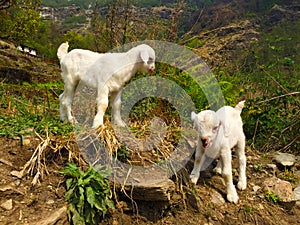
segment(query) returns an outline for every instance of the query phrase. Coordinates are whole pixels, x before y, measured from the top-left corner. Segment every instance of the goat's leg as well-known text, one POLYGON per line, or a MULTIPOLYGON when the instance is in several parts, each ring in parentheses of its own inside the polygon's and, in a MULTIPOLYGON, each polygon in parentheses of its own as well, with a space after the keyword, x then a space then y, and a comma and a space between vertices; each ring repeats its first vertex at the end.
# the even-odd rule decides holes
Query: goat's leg
POLYGON ((245 147, 245 137, 244 137, 239 140, 237 145, 236 147, 236 151, 238 156, 239 164, 239 177, 237 186, 239 190, 245 190, 247 186, 246 169, 246 164, 245 147))
POLYGON ((223 164, 222 166, 223 162, 222 164, 222 158, 220 158, 217 164, 217 165, 213 170, 214 172, 218 174, 222 174, 222 170, 223 164))
POLYGON ((223 177, 225 181, 227 192, 227 200, 230 202, 237 203, 239 198, 238 197, 237 192, 233 183, 232 170, 232 160, 231 149, 229 148, 223 148, 225 149, 221 149, 221 156, 223 165, 222 174, 223 177))
POLYGON ((112 107, 112 117, 114 124, 121 127, 125 127, 126 125, 121 118, 121 111, 120 113, 121 107, 121 98, 122 90, 121 90, 117 92, 113 92, 111 95, 112 107))
POLYGON ((65 83, 64 90, 63 94, 60 97, 60 113, 61 113, 60 117, 63 121, 67 116, 68 123, 69 121, 72 125, 73 124, 77 123, 76 119, 73 117, 72 113, 72 109, 71 109, 75 92, 76 86, 77 88, 77 83, 75 84, 71 83, 65 83))
POLYGON ((203 157, 203 153, 204 151, 201 144, 201 140, 198 139, 198 141, 196 149, 195 156, 194 167, 190 175, 190 180, 191 178, 192 183, 196 184, 198 180, 200 175, 201 159, 203 157))
POLYGON ((65 121, 67 118, 67 117, 66 106, 65 108, 63 103, 62 105, 63 99, 62 101, 64 93, 63 93, 59 96, 60 108, 60 119, 61 121, 65 121))
POLYGON ((97 113, 94 119, 93 123, 92 128, 97 128, 101 125, 103 125, 103 121, 104 115, 108 106, 108 99, 109 91, 108 87, 105 86, 101 88, 103 89, 98 89, 97 97, 96 102, 97 100, 97 113))

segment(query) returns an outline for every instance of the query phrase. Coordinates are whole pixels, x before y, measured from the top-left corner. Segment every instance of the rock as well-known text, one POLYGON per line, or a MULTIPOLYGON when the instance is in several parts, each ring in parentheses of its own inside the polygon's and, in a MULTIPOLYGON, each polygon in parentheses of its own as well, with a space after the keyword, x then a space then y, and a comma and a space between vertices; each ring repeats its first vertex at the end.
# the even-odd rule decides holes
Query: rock
POLYGON ((132 198, 136 200, 151 201, 170 201, 172 193, 174 193, 175 189, 175 184, 172 180, 168 179, 154 184, 144 184, 132 186, 126 186, 122 189, 126 192, 130 194, 127 194, 133 197, 132 198))
POLYGON ((213 191, 211 198, 212 203, 217 205, 221 205, 225 204, 225 200, 222 195, 218 192, 217 191, 213 191))
POLYGON ((60 208, 55 210, 54 212, 48 212, 50 213, 41 220, 34 223, 30 223, 33 225, 50 225, 57 224, 57 222, 63 218, 66 218, 67 214, 67 206, 64 206, 60 208))
POLYGON ((263 183, 264 187, 263 186, 264 191, 269 192, 271 192, 278 195, 280 201, 287 202, 293 201, 293 189, 291 183, 288 182, 275 177, 271 177, 273 178, 266 179, 263 183))
POLYGON ((52 199, 50 199, 45 203, 51 205, 55 203, 56 202, 52 199))
POLYGON ((261 190, 261 187, 257 185, 256 184, 253 188, 253 191, 256 193, 260 188, 261 190))
POLYGON ((11 171, 11 175, 16 177, 20 179, 23 177, 24 173, 23 171, 11 171))
POLYGON ((0 205, 2 209, 3 208, 4 210, 8 210, 7 211, 12 209, 13 207, 13 201, 14 200, 10 199, 6 201, 0 205))
POLYGON ((277 167, 275 164, 266 164, 265 163, 264 168, 268 169, 273 170, 275 171, 277 167))
POLYGON ((299 186, 295 188, 293 192, 293 199, 297 201, 300 201, 300 185, 297 185, 299 186))
POLYGON ((274 175, 272 176, 275 176, 277 169, 277 168, 276 164, 266 164, 262 167, 268 171, 274 175))
POLYGON ((30 145, 31 141, 30 138, 24 138, 22 145, 26 146, 30 145))
POLYGON ((274 155, 273 159, 272 160, 279 164, 283 166, 293 166, 296 160, 295 156, 291 154, 287 153, 276 152, 274 155))

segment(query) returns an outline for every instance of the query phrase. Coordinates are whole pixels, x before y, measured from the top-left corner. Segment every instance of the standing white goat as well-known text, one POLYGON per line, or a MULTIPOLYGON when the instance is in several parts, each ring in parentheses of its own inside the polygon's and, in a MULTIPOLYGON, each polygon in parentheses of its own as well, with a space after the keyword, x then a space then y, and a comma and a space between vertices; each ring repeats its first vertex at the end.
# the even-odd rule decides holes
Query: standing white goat
POLYGON ((97 104, 97 113, 94 119, 92 128, 96 128, 103 123, 103 117, 108 106, 108 100, 110 94, 112 103, 112 113, 115 123, 119 126, 125 126, 120 114, 121 100, 121 93, 125 82, 129 81, 134 74, 138 71, 143 72, 153 72, 155 68, 155 52, 149 45, 142 44, 135 47, 126 52, 120 53, 109 53, 101 54, 93 52, 87 50, 77 49, 67 52, 67 43, 62 43, 58 49, 57 55, 60 60, 62 75, 64 82, 64 91, 60 96, 60 117, 62 121, 66 119, 71 123, 77 123, 71 112, 71 108, 75 91, 80 80, 87 86, 97 89, 97 96, 96 100, 97 104))
POLYGON ((232 172, 232 154, 231 149, 235 147, 238 156, 239 164, 239 178, 237 186, 239 190, 245 190, 247 185, 246 178, 246 167, 245 144, 245 136, 243 130, 242 120, 240 116, 245 101, 240 101, 235 107, 225 106, 221 108, 216 112, 209 110, 202 111, 198 114, 191 112, 191 118, 198 132, 198 142, 195 157, 194 167, 190 176, 192 182, 196 184, 200 175, 200 171, 205 159, 205 155, 211 155, 214 157, 220 157, 219 163, 216 169, 221 172, 226 184, 227 192, 227 198, 229 202, 237 203, 239 198, 238 197, 237 192, 233 183, 232 172))

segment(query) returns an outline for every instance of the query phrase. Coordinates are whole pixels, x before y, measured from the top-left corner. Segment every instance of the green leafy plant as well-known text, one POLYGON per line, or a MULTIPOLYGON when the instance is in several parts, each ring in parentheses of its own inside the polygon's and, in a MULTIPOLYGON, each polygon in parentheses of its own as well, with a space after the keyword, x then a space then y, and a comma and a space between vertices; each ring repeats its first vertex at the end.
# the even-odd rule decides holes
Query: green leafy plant
POLYGON ((114 209, 114 203, 112 199, 112 193, 111 193, 109 180, 107 178, 112 171, 104 171, 102 166, 96 166, 92 167, 90 166, 86 172, 81 170, 73 163, 68 163, 63 170, 59 172, 67 176, 66 185, 67 191, 65 195, 65 199, 69 202, 68 210, 68 214, 69 218, 75 225, 88 224, 97 224, 106 214, 108 209, 114 209))
POLYGON ((254 164, 253 167, 256 172, 261 172, 262 170, 262 166, 264 166, 260 163, 256 164, 254 164))
POLYGON ((290 169, 285 169, 284 172, 280 173, 279 176, 281 179, 291 182, 295 183, 298 180, 297 177, 294 172, 294 169, 288 170, 290 169))
POLYGON ((266 199, 271 202, 275 204, 277 204, 279 200, 279 196, 276 194, 270 191, 267 191, 265 195, 266 199))

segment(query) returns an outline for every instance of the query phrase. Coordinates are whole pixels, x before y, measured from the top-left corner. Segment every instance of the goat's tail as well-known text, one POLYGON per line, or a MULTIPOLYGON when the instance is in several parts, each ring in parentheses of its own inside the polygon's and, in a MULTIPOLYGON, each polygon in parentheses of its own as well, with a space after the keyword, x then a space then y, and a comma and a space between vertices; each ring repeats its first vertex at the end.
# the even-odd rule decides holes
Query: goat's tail
POLYGON ((243 108, 245 104, 245 100, 241 101, 235 106, 235 108, 239 113, 241 113, 243 108))
POLYGON ((60 61, 61 61, 62 57, 68 53, 68 50, 69 46, 68 42, 63 42, 65 43, 62 43, 59 47, 57 51, 57 56, 60 61))

